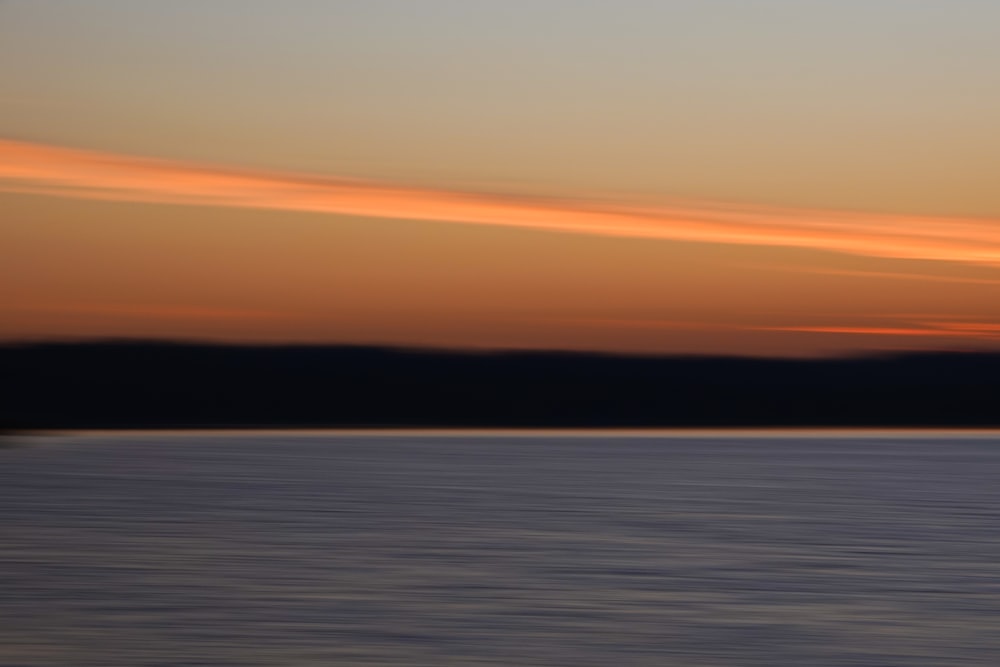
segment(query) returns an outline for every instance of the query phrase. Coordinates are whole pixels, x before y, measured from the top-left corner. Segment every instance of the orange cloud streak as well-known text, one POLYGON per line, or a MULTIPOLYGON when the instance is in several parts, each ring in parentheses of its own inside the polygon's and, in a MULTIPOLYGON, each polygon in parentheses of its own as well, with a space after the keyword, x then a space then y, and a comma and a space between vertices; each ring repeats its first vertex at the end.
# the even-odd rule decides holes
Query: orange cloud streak
POLYGON ((992 340, 1000 340, 1000 323, 984 322, 948 322, 926 321, 914 326, 809 325, 763 326, 748 324, 678 321, 668 320, 633 320, 597 318, 562 320, 579 324, 617 328, 710 331, 759 331, 888 336, 951 338, 966 338, 992 340))
POLYGON ((970 328, 929 329, 917 328, 888 327, 842 326, 798 326, 776 327, 757 327, 758 329, 772 331, 866 335, 935 337, 940 338, 966 338, 992 340, 1000 339, 1000 332, 994 331, 988 328, 981 328, 985 325, 970 325, 970 328))
POLYGON ((832 269, 828 268, 818 268, 805 266, 772 264, 768 265, 760 264, 743 264, 746 268, 775 270, 820 275, 901 280, 987 285, 1000 285, 1000 279, 977 278, 958 276, 949 276, 933 274, 919 274, 881 271, 832 269))
POLYGON ((996 323, 956 322, 935 322, 928 325, 935 326, 950 331, 966 332, 972 334, 979 334, 1000 336, 1000 324, 996 323))
POLYGON ((389 218, 484 224, 613 236, 822 249, 869 256, 940 260, 1000 266, 1000 220, 927 217, 736 205, 717 202, 687 201, 656 207, 623 204, 606 205, 587 200, 490 195, 435 189, 422 189, 348 179, 214 167, 0 140, 0 191, 103 200, 271 209, 389 218))

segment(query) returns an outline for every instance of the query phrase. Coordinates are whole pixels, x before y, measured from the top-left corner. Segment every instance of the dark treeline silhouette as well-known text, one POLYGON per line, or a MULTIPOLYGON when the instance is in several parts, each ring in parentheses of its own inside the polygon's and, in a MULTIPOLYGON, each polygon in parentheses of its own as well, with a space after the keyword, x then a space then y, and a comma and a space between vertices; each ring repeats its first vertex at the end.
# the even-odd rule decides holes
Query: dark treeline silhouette
POLYGON ((634 356, 549 352, 473 352, 341 346, 261 346, 141 342, 25 343, 0 346, 0 418, 15 428, 249 427, 480 426, 518 427, 853 426, 1000 426, 1000 354, 930 353, 816 360, 634 356))

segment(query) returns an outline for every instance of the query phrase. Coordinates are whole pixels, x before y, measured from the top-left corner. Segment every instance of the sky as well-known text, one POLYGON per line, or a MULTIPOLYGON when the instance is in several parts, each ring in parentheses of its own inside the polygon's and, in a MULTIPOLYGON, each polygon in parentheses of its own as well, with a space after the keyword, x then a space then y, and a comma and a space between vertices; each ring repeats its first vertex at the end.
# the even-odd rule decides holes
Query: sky
POLYGON ((1000 86, 998 82, 1000 3, 990 0, 120 0, 0 0, 0 340, 124 338, 589 350, 634 353, 821 356, 896 350, 1000 350, 1000 86))

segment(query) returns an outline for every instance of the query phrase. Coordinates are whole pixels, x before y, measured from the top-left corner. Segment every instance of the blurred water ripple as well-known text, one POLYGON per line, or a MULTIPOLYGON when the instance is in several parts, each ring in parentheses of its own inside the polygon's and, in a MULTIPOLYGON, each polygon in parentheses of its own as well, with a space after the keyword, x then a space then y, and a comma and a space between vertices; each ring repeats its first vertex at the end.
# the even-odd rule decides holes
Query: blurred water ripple
POLYGON ((0 451, 0 664, 11 667, 119 667, 219 665, 500 666, 934 666, 996 665, 1000 655, 1000 434, 627 435, 359 434, 317 433, 161 433, 52 435, 0 451))

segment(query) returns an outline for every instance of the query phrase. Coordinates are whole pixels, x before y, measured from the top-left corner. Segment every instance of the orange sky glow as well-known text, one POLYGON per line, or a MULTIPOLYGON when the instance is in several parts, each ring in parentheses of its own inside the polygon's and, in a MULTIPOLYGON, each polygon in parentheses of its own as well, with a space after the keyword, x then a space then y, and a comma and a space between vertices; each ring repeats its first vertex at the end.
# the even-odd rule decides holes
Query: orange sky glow
MULTIPOLYGON (((49 290, 8 303, 9 330, 66 335, 322 341, 325 331, 336 331, 334 340, 469 346, 701 351, 749 350, 764 354, 796 354, 856 347, 906 349, 908 340, 926 340, 932 347, 1000 344, 1000 325, 980 305, 949 313, 941 308, 975 289, 977 305, 1000 284, 1000 225, 988 219, 909 216, 674 200, 661 206, 593 198, 503 195, 400 186, 373 181, 194 164, 15 141, 0 141, 0 191, 39 201, 88 201, 146 207, 145 222, 122 214, 114 217, 162 230, 172 204, 195 207, 204 220, 238 235, 238 222, 212 222, 203 211, 220 210, 328 215, 331 231, 356 218, 392 219, 397 226, 425 221, 459 223, 457 228, 559 232, 536 239, 554 250, 560 238, 643 240, 702 244, 695 254, 680 254, 670 245, 646 245, 647 260, 635 263, 634 249, 609 266, 604 250, 583 263, 527 266, 493 287, 504 258, 453 269, 466 280, 454 281, 447 268, 408 266, 414 259, 401 256, 399 267, 384 257, 382 267, 330 269, 345 263, 337 245, 302 247, 254 281, 274 281, 262 291, 248 284, 243 260, 228 269, 230 248, 198 251, 206 257, 175 265, 167 248, 145 250, 152 267, 162 264, 160 276, 125 282, 101 225, 93 229, 96 270, 83 284, 98 278, 106 286, 83 292, 74 300, 49 290), (787 248, 789 252, 834 251, 857 261, 814 264, 710 260, 709 247, 787 248), (935 297, 939 306, 928 316, 879 316, 887 303, 917 303, 935 297), (321 282, 307 285, 291 277, 294 265, 324 265, 321 282), (150 300, 150 281, 170 280, 172 292, 150 300), (831 314, 815 313, 808 303, 815 301, 844 304, 831 314), (237 282, 213 296, 222 271, 237 282), (669 317, 654 313, 668 294, 669 317), (585 276, 595 261, 603 261, 600 275, 585 276), (328 265, 323 257, 339 257, 337 265, 328 265)), ((62 274, 68 286, 80 270, 53 257, 49 282, 62 274)), ((456 262, 450 254, 433 261, 456 262)))

